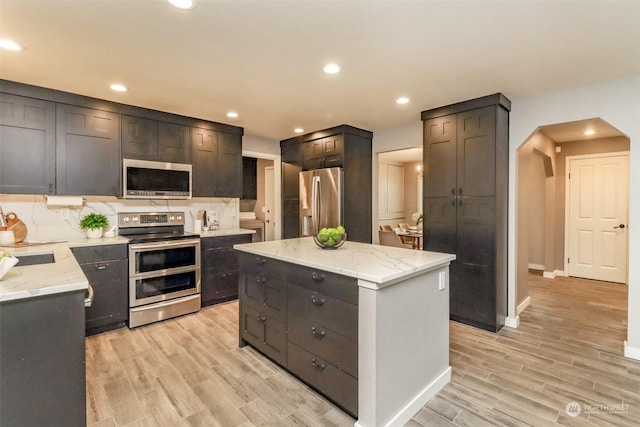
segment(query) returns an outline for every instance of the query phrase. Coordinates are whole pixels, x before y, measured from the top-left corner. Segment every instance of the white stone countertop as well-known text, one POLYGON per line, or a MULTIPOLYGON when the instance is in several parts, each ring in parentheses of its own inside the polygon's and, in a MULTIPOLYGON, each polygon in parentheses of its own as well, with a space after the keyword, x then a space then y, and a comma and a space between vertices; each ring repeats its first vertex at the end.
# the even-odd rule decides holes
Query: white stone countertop
POLYGON ((251 234, 255 234, 256 232, 255 230, 239 228, 234 228, 230 229, 223 229, 207 231, 202 231, 199 233, 201 237, 210 237, 223 236, 232 235, 251 234))
MULTIPOLYGON (((130 241, 125 237, 118 236, 111 238, 90 239, 86 238, 72 239, 55 243, 18 247, 0 247, 7 250, 14 256, 33 254, 32 255, 53 253, 55 262, 44 264, 23 266, 19 263, 7 272, 0 282, 0 302, 8 301, 79 290, 88 289, 88 281, 69 248, 76 247, 120 244, 126 244, 130 241)), ((206 237, 245 234, 254 234, 254 230, 235 228, 202 232, 200 237, 206 237)))
POLYGON ((346 241, 342 247, 335 249, 320 249, 310 237, 271 241, 241 244, 233 245, 237 250, 323 270, 359 279, 375 284, 372 288, 377 289, 395 283, 411 276, 417 275, 447 265, 455 259, 455 255, 449 254, 369 244, 346 241))
POLYGON ((88 281, 72 253, 68 242, 17 248, 6 248, 13 256, 45 254, 53 253, 55 262, 44 264, 24 266, 20 266, 20 262, 6 273, 0 281, 0 302, 29 298, 86 289, 88 288, 88 281))

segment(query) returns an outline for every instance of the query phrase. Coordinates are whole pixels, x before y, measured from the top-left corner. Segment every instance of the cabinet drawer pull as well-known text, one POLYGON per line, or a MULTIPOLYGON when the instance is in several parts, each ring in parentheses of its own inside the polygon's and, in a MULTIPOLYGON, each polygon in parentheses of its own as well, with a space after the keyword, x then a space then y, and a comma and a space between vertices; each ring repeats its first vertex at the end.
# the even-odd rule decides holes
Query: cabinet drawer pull
POLYGON ((322 371, 325 369, 326 365, 324 363, 322 364, 318 364, 314 358, 311 363, 313 367, 314 367, 322 371))
POLYGON ((311 276, 314 281, 319 282, 323 280, 324 280, 324 274, 319 273, 314 271, 315 272, 312 272, 311 276))
POLYGON ((313 304, 317 306, 323 306, 325 302, 325 299, 323 298, 319 299, 314 296, 312 296, 311 299, 313 304))
POLYGON ((265 284, 267 282, 267 278, 263 276, 257 276, 256 279, 256 283, 259 284, 265 284))
POLYGON ((266 321, 266 317, 264 316, 257 315, 256 318, 259 321, 264 322, 266 321))
POLYGON ((312 335, 313 335, 319 338, 325 337, 326 331, 322 330, 323 331, 318 331, 315 326, 311 328, 312 335))
POLYGON ((105 264, 96 264, 95 266, 96 270, 104 270, 110 265, 107 263, 105 264))
POLYGON ((266 258, 256 258, 256 263, 259 265, 263 265, 267 262, 266 258))

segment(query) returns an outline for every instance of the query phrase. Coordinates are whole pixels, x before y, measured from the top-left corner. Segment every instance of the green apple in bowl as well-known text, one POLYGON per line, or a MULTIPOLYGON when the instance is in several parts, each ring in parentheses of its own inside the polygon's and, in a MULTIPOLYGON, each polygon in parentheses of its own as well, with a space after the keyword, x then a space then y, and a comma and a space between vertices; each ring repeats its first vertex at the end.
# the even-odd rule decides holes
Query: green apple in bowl
POLYGON ((315 235, 313 237, 314 242, 320 247, 324 249, 335 249, 341 246, 346 240, 346 231, 343 226, 339 226, 334 228, 323 228, 315 235))

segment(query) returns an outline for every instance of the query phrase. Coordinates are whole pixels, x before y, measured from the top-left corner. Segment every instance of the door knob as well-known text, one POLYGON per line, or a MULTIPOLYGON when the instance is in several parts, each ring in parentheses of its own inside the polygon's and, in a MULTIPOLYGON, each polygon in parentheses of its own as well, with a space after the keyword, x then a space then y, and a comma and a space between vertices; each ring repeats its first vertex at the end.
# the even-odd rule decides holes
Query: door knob
POLYGON ((612 227, 615 229, 623 229, 625 228, 625 224, 621 224, 618 226, 612 227))

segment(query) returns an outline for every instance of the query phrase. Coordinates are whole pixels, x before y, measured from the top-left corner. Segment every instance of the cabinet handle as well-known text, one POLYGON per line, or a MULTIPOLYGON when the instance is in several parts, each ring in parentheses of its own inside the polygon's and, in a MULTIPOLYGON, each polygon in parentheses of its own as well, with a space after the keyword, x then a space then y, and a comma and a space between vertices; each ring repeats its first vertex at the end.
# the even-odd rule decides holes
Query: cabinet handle
POLYGON ((460 186, 458 192, 461 197, 463 193, 463 188, 461 187, 460 186))
POLYGON ((313 304, 317 306, 323 306, 325 302, 325 299, 323 298, 319 299, 314 296, 312 296, 311 299, 313 304))
POLYGON ((256 258, 256 263, 260 265, 264 265, 267 261, 266 258, 256 258))
POLYGON ((110 265, 107 263, 105 264, 96 264, 95 266, 96 270, 104 270, 110 265))
POLYGON ((319 273, 314 271, 315 272, 312 272, 311 276, 314 281, 319 282, 323 280, 324 280, 324 274, 319 273))
POLYGON ((326 331, 318 331, 315 326, 311 328, 312 335, 313 335, 319 338, 325 337, 326 331))
POLYGON ((256 279, 256 283, 259 284, 263 284, 267 282, 267 278, 263 276, 257 276, 256 279))
POLYGON ((314 367, 322 371, 325 369, 326 365, 324 363, 322 364, 318 364, 316 361, 316 359, 313 359, 311 363, 313 367, 314 367))
POLYGON ((257 315, 256 318, 259 321, 264 322, 266 321, 266 317, 264 316, 257 315))
POLYGON ((455 195, 456 194, 455 187, 452 187, 451 190, 451 195, 455 195))

